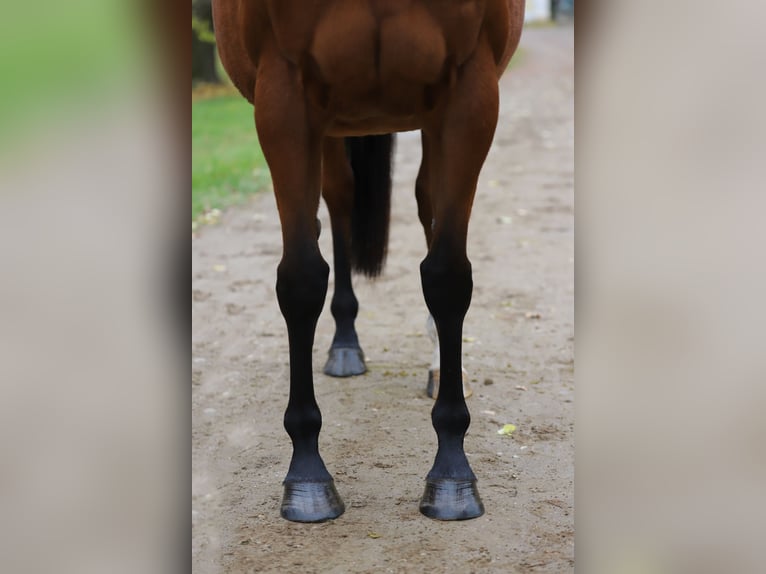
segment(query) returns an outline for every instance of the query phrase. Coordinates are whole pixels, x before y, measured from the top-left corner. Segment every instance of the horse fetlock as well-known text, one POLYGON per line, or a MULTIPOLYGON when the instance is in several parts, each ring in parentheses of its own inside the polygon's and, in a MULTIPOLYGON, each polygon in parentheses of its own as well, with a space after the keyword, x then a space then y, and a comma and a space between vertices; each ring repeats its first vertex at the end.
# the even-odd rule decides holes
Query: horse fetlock
POLYGON ((471 420, 469 411, 464 401, 458 403, 446 404, 437 400, 432 410, 431 417, 433 426, 440 439, 445 436, 458 436, 462 438, 470 425, 471 420))
POLYGON ((352 291, 344 292, 338 292, 336 289, 331 302, 331 312, 336 321, 340 320, 349 319, 353 322, 357 315, 359 306, 357 298, 352 291))
POLYGON ((322 427, 322 417, 321 412, 316 404, 302 407, 289 405, 285 412, 284 419, 284 427, 293 440, 297 440, 301 438, 317 437, 322 427))

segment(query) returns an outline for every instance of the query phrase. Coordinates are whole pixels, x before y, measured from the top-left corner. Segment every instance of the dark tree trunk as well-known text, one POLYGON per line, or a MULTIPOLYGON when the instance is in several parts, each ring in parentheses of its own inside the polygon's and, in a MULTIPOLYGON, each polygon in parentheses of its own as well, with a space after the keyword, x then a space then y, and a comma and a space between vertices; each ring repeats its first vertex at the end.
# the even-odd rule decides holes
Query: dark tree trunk
POLYGON ((203 41, 198 38, 196 33, 192 30, 192 83, 200 82, 211 83, 220 83, 220 79, 216 67, 216 58, 215 45, 211 43, 203 41))
MULTIPOLYGON (((192 29, 192 83, 196 83, 200 82, 217 84, 221 82, 216 66, 217 61, 215 44, 200 38, 196 32, 192 29)), ((208 23, 210 31, 213 31, 212 12, 212 7, 209 1, 201 0, 192 4, 192 12, 195 17, 201 21, 208 23)))

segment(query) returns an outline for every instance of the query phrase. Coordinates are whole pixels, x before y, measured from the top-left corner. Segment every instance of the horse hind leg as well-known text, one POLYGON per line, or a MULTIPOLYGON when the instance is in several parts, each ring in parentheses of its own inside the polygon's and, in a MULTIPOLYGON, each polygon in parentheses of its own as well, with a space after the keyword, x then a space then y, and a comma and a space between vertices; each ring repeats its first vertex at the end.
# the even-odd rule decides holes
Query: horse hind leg
POLYGON ((351 269, 375 279, 382 271, 386 256, 390 218, 391 170, 394 138, 391 133, 343 139, 327 138, 324 149, 323 193, 332 219, 336 286, 331 309, 336 322, 336 330, 325 371, 328 375, 345 376, 360 374, 366 371, 363 353, 359 345, 354 323, 358 310, 358 303, 352 288, 351 269))
POLYGON ((288 472, 285 478, 281 512, 283 518, 300 522, 318 522, 338 517, 345 509, 318 449, 318 439, 322 424, 322 417, 315 397, 312 368, 312 349, 317 321, 323 306, 327 290, 329 267, 320 254, 318 243, 316 217, 319 203, 321 159, 320 134, 311 127, 303 96, 287 66, 280 58, 274 57, 261 63, 255 96, 256 122, 260 143, 271 172, 282 227, 283 255, 278 267, 276 288, 279 305, 287 326, 290 364, 289 398, 284 417, 284 426, 292 441, 293 451, 288 472))
POLYGON ((361 348, 355 328, 355 321, 358 311, 358 302, 352 286, 350 256, 351 224, 354 196, 354 185, 353 174, 345 154, 345 146, 342 139, 327 137, 323 145, 322 194, 328 207, 332 229, 335 288, 331 304, 331 311, 335 321, 336 329, 324 369, 325 374, 336 377, 345 377, 363 374, 366 370, 364 354, 361 348))

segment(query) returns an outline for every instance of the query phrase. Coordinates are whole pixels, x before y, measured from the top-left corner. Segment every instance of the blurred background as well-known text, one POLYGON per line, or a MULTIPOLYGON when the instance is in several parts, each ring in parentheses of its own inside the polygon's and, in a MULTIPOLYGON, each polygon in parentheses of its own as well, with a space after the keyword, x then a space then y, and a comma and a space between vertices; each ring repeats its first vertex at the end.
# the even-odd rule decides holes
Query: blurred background
POLYGON ((65 3, 43 0, 32 3, 4 3, 0 20, 0 396, 0 504, 0 572, 168 572, 187 558, 189 481, 187 360, 186 295, 188 273, 189 147, 188 95, 178 98, 179 74, 187 91, 189 46, 180 39, 181 2, 148 3, 117 0, 73 0, 65 3))

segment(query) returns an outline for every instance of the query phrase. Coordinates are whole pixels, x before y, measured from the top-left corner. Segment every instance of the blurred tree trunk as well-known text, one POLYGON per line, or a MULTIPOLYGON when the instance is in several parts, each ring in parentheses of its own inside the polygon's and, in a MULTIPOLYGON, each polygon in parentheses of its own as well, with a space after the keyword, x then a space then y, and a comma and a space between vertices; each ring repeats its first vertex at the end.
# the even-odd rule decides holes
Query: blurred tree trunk
POLYGON ((192 5, 192 84, 200 82, 217 84, 221 82, 216 66, 217 62, 216 51, 213 35, 212 6, 210 0, 193 0, 192 5))

